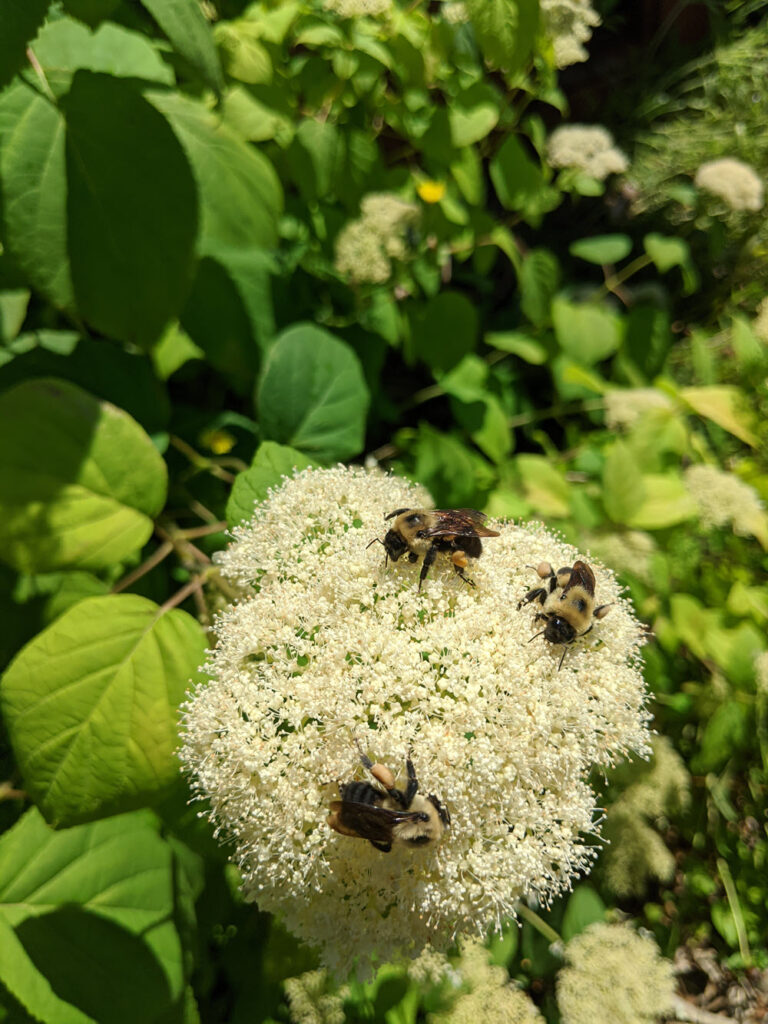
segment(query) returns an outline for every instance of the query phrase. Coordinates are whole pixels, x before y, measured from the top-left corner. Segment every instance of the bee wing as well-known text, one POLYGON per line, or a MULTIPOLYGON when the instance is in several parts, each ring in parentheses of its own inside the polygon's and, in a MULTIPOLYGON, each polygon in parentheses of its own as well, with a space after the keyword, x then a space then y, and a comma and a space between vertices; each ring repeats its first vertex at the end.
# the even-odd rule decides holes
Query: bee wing
POLYGON ((419 812, 392 810, 376 805, 359 803, 341 800, 332 802, 329 823, 336 831, 342 834, 361 838, 380 843, 388 843, 392 841, 393 826, 406 822, 423 820, 423 814, 419 812))
POLYGON ((485 514, 473 509, 457 509, 435 510, 431 513, 438 518, 437 524, 423 532, 425 536, 440 536, 444 535, 490 537, 499 536, 497 531, 490 530, 482 524, 486 518, 485 514))
POLYGON ((590 566, 586 563, 582 561, 576 561, 572 569, 570 578, 563 590, 563 597, 573 586, 581 586, 590 596, 594 596, 595 590, 595 576, 590 566))

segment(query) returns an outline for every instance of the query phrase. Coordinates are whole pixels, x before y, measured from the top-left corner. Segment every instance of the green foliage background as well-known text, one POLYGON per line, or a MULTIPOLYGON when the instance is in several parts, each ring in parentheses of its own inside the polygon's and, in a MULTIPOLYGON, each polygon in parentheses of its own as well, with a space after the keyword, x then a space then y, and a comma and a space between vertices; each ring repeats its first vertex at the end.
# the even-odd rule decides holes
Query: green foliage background
MULTIPOLYGON (((619 571, 653 636, 645 655, 658 730, 682 757, 682 785, 665 796, 652 767, 626 766, 603 792, 613 844, 589 880, 542 916, 566 939, 617 910, 652 929, 665 956, 689 942, 710 945, 734 971, 767 966, 766 797, 768 695, 756 679, 755 658, 766 649, 768 518, 762 508, 712 524, 685 486, 685 468, 710 464, 768 500, 768 347, 751 322, 766 279, 764 246, 755 219, 720 209, 690 184, 699 160, 740 154, 768 177, 765 136, 730 134, 728 110, 745 88, 767 88, 743 54, 762 51, 764 5, 731 3, 709 26, 718 48, 675 72, 676 94, 650 92, 634 107, 629 84, 605 105, 635 162, 623 187, 549 164, 546 135, 569 111, 568 76, 559 77, 538 0, 468 0, 463 21, 438 3, 396 4, 382 17, 343 17, 308 0, 141 0, 0 0, 0 662, 0 1021, 285 1021, 282 981, 314 966, 313 955, 238 896, 236 873, 191 807, 175 761, 179 705, 211 638, 205 631, 231 594, 211 559, 233 525, 291 468, 367 458, 426 484, 439 506, 473 506, 497 516, 541 518, 619 571), (360 245, 352 273, 340 271, 344 233, 356 223, 360 245), (365 198, 383 195, 402 220, 376 224, 365 198), (646 775, 658 797, 639 800, 646 775), (707 144, 683 150, 685 133, 707 144)), ((393 965, 370 983, 345 989, 347 1019, 406 1024, 451 1002, 444 988, 417 985, 393 965)), ((556 1021, 553 981, 560 962, 528 922, 492 940, 492 954, 556 1021)), ((603 3, 608 39, 631 32, 631 17, 620 3, 603 3)))

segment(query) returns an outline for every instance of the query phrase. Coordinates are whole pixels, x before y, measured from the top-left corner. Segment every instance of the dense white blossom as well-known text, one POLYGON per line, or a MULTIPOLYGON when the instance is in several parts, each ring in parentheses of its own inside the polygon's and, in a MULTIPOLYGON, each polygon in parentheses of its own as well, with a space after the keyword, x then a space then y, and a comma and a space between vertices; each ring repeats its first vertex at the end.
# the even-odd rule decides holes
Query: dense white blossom
POLYGON ((216 621, 217 644, 205 669, 210 681, 199 686, 186 705, 182 760, 242 871, 244 894, 321 952, 323 963, 343 975, 356 963, 364 973, 370 957, 416 956, 427 944, 444 951, 459 933, 481 934, 514 913, 516 902, 525 895, 546 904, 592 864, 599 825, 589 774, 630 752, 649 753, 646 693, 637 658, 642 633, 612 574, 594 562, 598 598, 615 604, 588 636, 571 645, 558 672, 562 648, 536 638, 532 606, 517 610, 519 597, 541 581, 529 567, 545 559, 557 566, 571 564, 579 553, 538 526, 499 525, 501 536, 486 540, 484 555, 467 569, 475 588, 458 579, 446 557, 440 555, 420 592, 417 588, 419 567, 404 560, 386 565, 382 546, 368 542, 384 535, 384 514, 399 507, 430 507, 425 491, 401 479, 359 469, 306 470, 269 495, 220 560, 220 570, 244 595, 216 621), (451 825, 437 846, 380 853, 364 840, 337 835, 326 824, 329 803, 337 794, 337 782, 364 777, 357 744, 372 758, 391 767, 403 782, 405 758, 410 751, 423 793, 436 795, 451 814, 451 825))
POLYGON ((689 467, 684 473, 684 483, 696 503, 700 520, 705 528, 721 527, 731 523, 735 534, 760 534, 764 512, 761 500, 756 490, 732 474, 712 465, 701 464, 689 467))
POLYGON ((737 159, 727 157, 706 162, 700 165, 695 174, 694 182, 696 186, 717 196, 734 210, 758 211, 762 208, 764 194, 763 183, 751 166, 737 159))
POLYGON ((556 66, 561 69, 576 63, 586 61, 589 55, 583 44, 590 40, 592 33, 592 29, 600 25, 600 18, 588 0, 541 0, 540 8, 545 32, 552 41, 556 66))
POLYGON ((672 399, 657 388, 647 387, 645 388, 618 388, 608 391, 604 396, 606 425, 612 429, 629 426, 633 424, 648 412, 670 412, 675 408, 672 399))
POLYGON ((579 169, 599 180, 604 180, 610 173, 621 173, 627 169, 628 162, 625 156, 615 145, 611 134, 603 126, 572 124, 558 127, 551 134, 548 141, 548 158, 553 167, 571 167, 579 169))
POLYGON ((566 966, 559 972, 557 980, 557 999, 563 1024, 594 1024, 600 1020, 613 1024, 653 1024, 671 1008, 674 991, 672 964, 662 957, 653 938, 636 933, 629 925, 594 923, 574 938, 565 946, 566 966))
POLYGON ((408 252, 405 236, 407 228, 419 218, 419 208, 391 193, 371 193, 361 200, 361 216, 347 223, 337 237, 335 265, 338 271, 357 282, 382 283, 389 279, 392 271, 392 259, 405 259, 408 252))

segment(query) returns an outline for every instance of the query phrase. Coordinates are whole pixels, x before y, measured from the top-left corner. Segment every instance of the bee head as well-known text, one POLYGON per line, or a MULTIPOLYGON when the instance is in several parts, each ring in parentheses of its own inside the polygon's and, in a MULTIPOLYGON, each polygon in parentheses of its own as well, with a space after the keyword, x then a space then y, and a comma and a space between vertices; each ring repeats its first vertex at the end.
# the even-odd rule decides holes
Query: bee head
POLYGON ((572 625, 564 618, 560 616, 554 615, 549 619, 543 632, 546 640, 556 644, 567 644, 573 641, 576 635, 576 631, 572 625))
POLYGON ((382 543, 389 557, 395 562, 408 550, 408 545, 400 534, 393 529, 388 530, 382 543))

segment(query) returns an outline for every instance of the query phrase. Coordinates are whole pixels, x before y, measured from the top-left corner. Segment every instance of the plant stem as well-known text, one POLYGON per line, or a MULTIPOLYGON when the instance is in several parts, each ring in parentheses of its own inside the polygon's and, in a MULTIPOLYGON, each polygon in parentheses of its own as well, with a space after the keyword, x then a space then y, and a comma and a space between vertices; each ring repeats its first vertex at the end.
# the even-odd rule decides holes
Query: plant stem
POLYGON ((748 964, 751 960, 751 954, 743 915, 733 879, 727 862, 722 858, 718 858, 717 863, 718 872, 723 883, 728 901, 734 920, 741 955, 748 964))
POLYGON ((606 278, 604 284, 596 291, 596 298, 604 293, 613 292, 630 277, 653 262, 649 255, 643 254, 634 260, 620 271, 606 278))
POLYGON ((525 903, 519 902, 516 908, 517 913, 552 944, 557 943, 562 943, 561 936, 534 911, 529 908, 525 903))
POLYGON ((144 562, 116 583, 112 588, 112 593, 118 593, 126 589, 164 560, 173 550, 174 546, 170 540, 165 540, 144 562))

